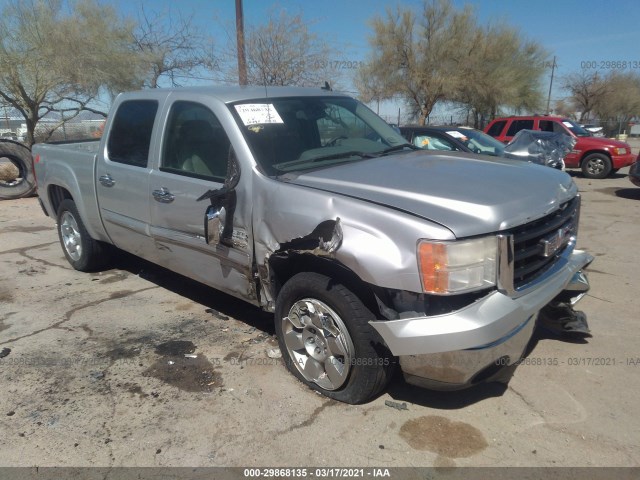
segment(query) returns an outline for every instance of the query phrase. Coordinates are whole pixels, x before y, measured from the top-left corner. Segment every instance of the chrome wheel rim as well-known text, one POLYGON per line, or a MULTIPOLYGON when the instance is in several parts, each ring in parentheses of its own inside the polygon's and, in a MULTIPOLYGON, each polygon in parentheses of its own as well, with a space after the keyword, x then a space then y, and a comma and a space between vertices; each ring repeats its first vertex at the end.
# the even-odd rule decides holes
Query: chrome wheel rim
POLYGON ((294 303, 290 309, 287 317, 282 318, 283 339, 292 362, 305 379, 316 384, 326 390, 335 390, 341 387, 347 380, 355 354, 355 349, 345 324, 336 312, 323 302, 317 299, 305 298, 294 303))
POLYGON ((76 220, 70 212, 65 211, 61 217, 60 228, 62 242, 66 252, 72 260, 76 261, 80 259, 82 252, 81 237, 76 220))
POLYGON ((588 164, 587 167, 588 172, 593 175, 601 174, 605 169, 605 164, 603 160, 599 158, 594 158, 596 159, 591 159, 588 164))

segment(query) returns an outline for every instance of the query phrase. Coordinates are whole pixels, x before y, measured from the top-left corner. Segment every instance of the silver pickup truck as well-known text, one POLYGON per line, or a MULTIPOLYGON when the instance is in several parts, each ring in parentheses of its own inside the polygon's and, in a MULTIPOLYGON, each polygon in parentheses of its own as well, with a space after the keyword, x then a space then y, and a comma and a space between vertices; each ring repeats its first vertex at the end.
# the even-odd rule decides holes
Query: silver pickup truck
POLYGON ((76 270, 87 271, 105 267, 112 245, 251 303, 275 314, 275 328, 286 366, 301 382, 331 398, 350 403, 366 402, 384 389, 398 363, 408 382, 432 388, 455 389, 486 381, 508 381, 532 334, 539 310, 552 301, 577 301, 589 287, 582 270, 593 257, 575 249, 580 203, 576 185, 567 174, 553 169, 520 162, 462 154, 440 154, 416 150, 371 110, 349 96, 314 89, 230 87, 153 90, 122 94, 114 102, 101 141, 33 147, 39 198, 47 215, 55 219, 64 254, 76 270))

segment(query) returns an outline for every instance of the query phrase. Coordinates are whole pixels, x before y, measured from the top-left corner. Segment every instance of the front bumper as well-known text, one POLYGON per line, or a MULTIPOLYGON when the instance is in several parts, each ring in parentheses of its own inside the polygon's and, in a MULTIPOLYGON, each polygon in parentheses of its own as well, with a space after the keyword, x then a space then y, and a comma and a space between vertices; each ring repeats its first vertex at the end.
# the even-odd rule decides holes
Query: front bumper
POLYGON ((515 298, 496 290, 465 308, 449 314, 370 322, 387 344, 394 355, 399 357, 402 368, 408 381, 423 385, 428 382, 432 387, 440 383, 446 388, 474 383, 479 379, 488 380, 495 376, 491 370, 498 366, 511 367, 520 359, 532 334, 538 311, 564 291, 579 288, 585 291, 589 286, 581 270, 592 262, 593 257, 585 252, 575 250, 568 254, 564 266, 521 296, 515 298))
POLYGON ((637 155, 630 153, 623 155, 612 155, 612 168, 617 169, 623 168, 627 166, 632 165, 636 160, 637 155))

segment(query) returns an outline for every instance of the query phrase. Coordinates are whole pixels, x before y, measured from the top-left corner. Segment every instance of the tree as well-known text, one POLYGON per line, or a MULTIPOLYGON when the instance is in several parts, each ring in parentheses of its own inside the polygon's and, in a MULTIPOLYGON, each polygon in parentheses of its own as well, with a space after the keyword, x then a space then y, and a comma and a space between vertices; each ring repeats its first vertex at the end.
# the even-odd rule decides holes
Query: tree
POLYGON ((565 89, 569 91, 570 95, 569 100, 580 114, 579 118, 579 122, 584 122, 590 117, 590 113, 595 109, 600 107, 610 91, 610 87, 605 77, 601 76, 598 71, 592 72, 583 69, 581 72, 573 73, 568 75, 563 79, 562 84, 565 89))
POLYGON ((606 85, 606 92, 600 101, 596 103, 593 110, 602 123, 606 125, 609 134, 616 134, 627 128, 628 123, 634 116, 640 116, 640 75, 635 72, 625 72, 611 71, 603 80, 606 85))
POLYGON ((93 0, 79 0, 70 13, 64 13, 60 0, 13 0, 2 9, 0 23, 0 98, 18 110, 24 116, 27 129, 26 144, 33 144, 36 125, 48 113, 54 110, 67 112, 72 116, 84 109, 90 109, 89 104, 102 90, 117 91, 139 85, 141 66, 131 49, 133 24, 121 20, 112 8, 100 5, 93 0))
POLYGON ((572 106, 570 102, 565 99, 557 99, 554 104, 553 110, 555 114, 563 117, 575 119, 575 111, 572 106))
POLYGON ((475 128, 483 126, 488 118, 495 118, 500 108, 531 111, 539 108, 542 100, 542 93, 540 87, 540 80, 545 70, 545 58, 547 54, 541 46, 535 42, 524 40, 519 32, 515 29, 503 24, 477 27, 460 61, 458 72, 462 79, 458 84, 458 90, 454 94, 454 100, 467 106, 473 116, 475 128))
POLYGON ((139 52, 146 71, 144 85, 151 88, 157 88, 161 77, 168 77, 172 86, 180 86, 180 78, 196 74, 200 69, 213 70, 217 64, 213 51, 212 42, 199 33, 193 23, 193 17, 184 17, 168 13, 147 13, 143 7, 135 33, 135 47, 139 52))
POLYGON ((419 116, 420 123, 424 124, 428 116, 438 102, 452 98, 461 79, 458 71, 462 50, 471 43, 470 34, 474 28, 471 8, 465 7, 463 11, 456 11, 449 0, 434 0, 424 3, 421 19, 416 18, 413 9, 398 7, 394 11, 387 9, 386 18, 376 17, 372 20, 373 35, 369 40, 372 51, 366 64, 360 69, 356 83, 364 98, 370 97, 386 99, 398 96, 403 98, 413 113, 419 116), (370 85, 375 86, 376 91, 371 92, 370 85))
POLYGON ((385 18, 375 17, 372 22, 373 34, 369 41, 372 49, 368 62, 358 73, 357 85, 363 99, 400 97, 406 102, 423 125, 438 102, 455 102, 474 115, 476 126, 486 116, 494 116, 500 106, 527 109, 537 106, 542 98, 538 82, 544 70, 543 61, 546 54, 536 42, 523 40, 517 30, 502 24, 482 28, 475 23, 473 9, 467 5, 461 10, 456 10, 450 0, 427 0, 423 5, 421 16, 417 17, 410 8, 397 7, 395 11, 387 10, 385 18))
POLYGON ((333 51, 328 44, 309 31, 309 22, 305 21, 300 14, 290 15, 283 11, 278 15, 272 12, 265 24, 247 28, 245 44, 248 83, 252 85, 297 86, 321 86, 326 81, 332 81, 336 75, 330 71, 332 64, 330 57, 333 51))

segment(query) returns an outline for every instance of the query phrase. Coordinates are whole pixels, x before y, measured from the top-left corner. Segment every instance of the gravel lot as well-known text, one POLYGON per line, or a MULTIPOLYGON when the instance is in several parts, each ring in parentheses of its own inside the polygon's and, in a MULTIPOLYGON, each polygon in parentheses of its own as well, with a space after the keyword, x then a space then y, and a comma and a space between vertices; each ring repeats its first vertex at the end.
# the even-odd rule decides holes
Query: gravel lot
POLYGON ((640 236, 640 190, 627 181, 625 168, 612 178, 592 181, 573 175, 584 196, 579 245, 597 258, 590 268, 591 292, 579 305, 587 314, 594 337, 586 341, 566 342, 538 333, 531 352, 507 388, 489 385, 462 392, 438 393, 408 386, 398 376, 384 395, 364 406, 347 406, 319 396, 298 383, 274 355, 272 318, 250 306, 123 253, 110 270, 89 275, 72 270, 62 255, 52 220, 44 216, 35 198, 0 202, 0 349, 6 356, 0 360, 0 466, 353 466, 638 466, 640 462, 640 417, 636 412, 640 388, 638 240, 640 236), (385 400, 407 403, 406 411, 385 406, 385 400))

